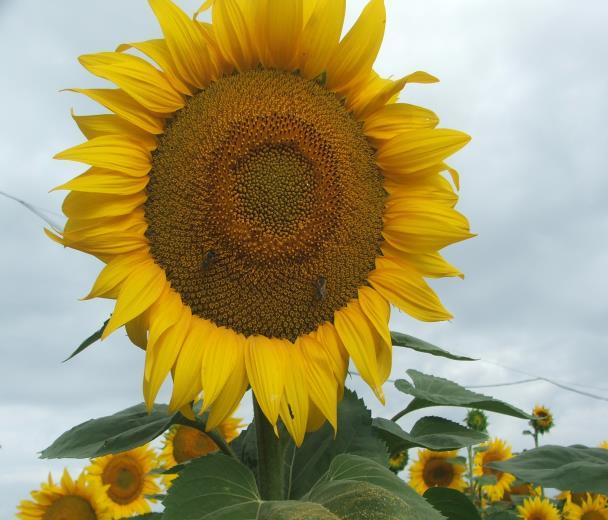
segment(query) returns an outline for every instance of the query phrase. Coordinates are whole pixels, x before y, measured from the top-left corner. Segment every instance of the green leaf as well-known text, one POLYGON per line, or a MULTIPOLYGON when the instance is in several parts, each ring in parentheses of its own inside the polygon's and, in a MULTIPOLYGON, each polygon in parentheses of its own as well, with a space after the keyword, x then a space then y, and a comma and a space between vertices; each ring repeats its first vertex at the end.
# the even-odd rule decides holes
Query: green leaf
POLYGON ((487 463, 489 467, 513 474, 519 479, 537 485, 575 492, 586 492, 602 494, 608 494, 608 450, 600 448, 590 448, 582 446, 573 446, 567 447, 547 445, 527 451, 506 461, 487 463))
POLYGON ((465 361, 475 361, 476 359, 453 354, 439 347, 418 338, 405 334, 399 332, 391 331, 392 345, 411 349, 419 352, 442 357, 454 360, 465 361))
POLYGON ((448 451, 478 444, 488 439, 487 435, 467 428, 457 423, 443 418, 430 416, 422 418, 416 422, 410 433, 405 432, 396 422, 382 418, 374 418, 373 427, 378 434, 387 444, 391 451, 404 448, 421 447, 437 451, 448 451))
POLYGON ((388 467, 388 455, 385 443, 373 433, 371 413, 353 391, 346 390, 344 396, 338 408, 338 427, 335 439, 333 429, 327 423, 317 431, 307 435, 301 447, 297 450, 294 445, 287 449, 286 458, 287 467, 285 473, 288 479, 286 496, 290 498, 298 498, 308 492, 313 484, 328 470, 333 458, 342 453, 348 453, 363 456, 373 460, 384 467, 388 467))
POLYGON ((113 415, 87 421, 71 429, 63 434, 47 448, 41 452, 41 458, 92 458, 128 450, 145 444, 162 434, 165 430, 169 428, 176 416, 170 416, 166 405, 155 405, 150 414, 143 403, 124 410, 113 415))
POLYGON ((142 515, 134 516, 136 517, 131 517, 130 516, 131 520, 160 520, 164 517, 162 513, 154 512, 150 512, 152 513, 147 513, 142 515))
POLYGON ((349 454, 343 454, 334 458, 327 472, 303 498, 321 504, 340 518, 392 519, 423 520, 440 520, 444 517, 435 510, 418 494, 403 481, 386 468, 367 458, 349 454))
POLYGON ((74 352, 67 358, 62 362, 65 362, 71 359, 99 340, 100 340, 103 332, 109 320, 108 318, 103 324, 100 329, 95 332, 90 336, 84 340, 74 352))
POLYGON ((453 489, 437 487, 427 489, 423 496, 435 509, 439 511, 449 520, 481 520, 481 517, 477 509, 470 499, 462 493, 453 489))
POLYGON ((475 481, 481 486, 491 485, 495 485, 496 484, 498 480, 496 476, 494 475, 489 474, 487 475, 482 475, 478 477, 474 477, 475 481))
POLYGON ((531 419, 530 415, 515 407, 502 401, 469 390, 449 380, 431 375, 427 375, 412 369, 406 371, 414 383, 401 379, 395 381, 395 387, 402 392, 415 397, 406 408, 398 414, 399 417, 415 410, 435 406, 451 406, 481 409, 524 419, 531 419))

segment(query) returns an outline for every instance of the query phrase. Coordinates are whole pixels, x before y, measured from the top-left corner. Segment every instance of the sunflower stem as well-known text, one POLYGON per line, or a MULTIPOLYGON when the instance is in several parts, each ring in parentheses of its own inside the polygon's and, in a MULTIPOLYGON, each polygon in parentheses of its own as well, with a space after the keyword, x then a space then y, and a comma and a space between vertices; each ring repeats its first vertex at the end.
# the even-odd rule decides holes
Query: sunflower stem
POLYGON ((254 417, 257 441, 258 457, 258 481, 261 497, 265 500, 283 500, 283 463, 281 450, 279 440, 275 434, 274 429, 264 414, 252 392, 254 412, 254 417))

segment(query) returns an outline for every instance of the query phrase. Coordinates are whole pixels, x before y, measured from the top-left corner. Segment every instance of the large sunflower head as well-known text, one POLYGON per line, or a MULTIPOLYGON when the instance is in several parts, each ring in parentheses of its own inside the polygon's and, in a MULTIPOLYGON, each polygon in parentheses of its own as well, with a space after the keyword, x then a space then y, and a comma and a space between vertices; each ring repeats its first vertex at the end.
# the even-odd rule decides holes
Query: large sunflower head
POLYGON ((89 481, 84 473, 79 476, 77 480, 73 480, 66 468, 59 483, 55 483, 49 473, 48 483, 42 483, 41 488, 31 493, 33 500, 22 500, 18 507, 17 518, 21 520, 111 520, 112 516, 107 499, 103 491, 89 481))
POLYGON ((608 520, 608 499, 604 496, 587 494, 577 503, 568 497, 563 508, 564 520, 608 520))
POLYGON ((143 446, 124 452, 100 457, 92 460, 86 470, 94 484, 105 493, 113 518, 122 518, 132 516, 136 514, 145 514, 151 510, 150 503, 155 500, 147 497, 161 492, 157 482, 157 477, 150 472, 158 466, 156 454, 149 446, 143 446))
POLYGON ((410 470, 410 484, 418 493, 423 494, 428 489, 434 487, 445 487, 462 491, 467 487, 462 475, 465 471, 465 466, 454 460, 457 456, 457 451, 449 451, 437 452, 424 449, 418 451, 418 460, 411 465, 410 470))
POLYGON ((533 410, 532 414, 534 418, 530 421, 530 425, 539 433, 543 434, 549 432, 554 425, 554 420, 553 416, 551 412, 547 407, 540 405, 536 405, 533 410))
POLYGON ((94 255, 106 264, 88 296, 117 299, 103 338, 124 325, 133 342, 146 349, 144 391, 149 406, 171 369, 175 379, 170 408, 179 409, 203 391, 203 411, 209 411, 208 428, 214 428, 233 412, 249 385, 269 421, 275 425, 279 417, 299 445, 307 429, 327 420, 334 426, 349 359, 382 401, 382 386, 391 369, 390 303, 422 321, 448 320, 450 316, 424 278, 462 275, 438 253, 439 249, 472 236, 466 219, 454 209, 458 197, 443 173, 448 171, 457 186, 459 176, 443 161, 466 144, 470 137, 458 131, 436 128, 439 120, 431 111, 395 100, 406 84, 437 81, 421 71, 394 80, 381 78, 372 68, 383 37, 386 16, 383 0, 371 0, 347 34, 341 38, 346 0, 218 0, 212 1, 211 24, 193 20, 169 0, 150 0, 164 38, 120 45, 117 51, 81 56, 80 61, 91 73, 115 83, 118 89, 75 89, 109 109, 111 114, 74 117, 88 141, 56 156, 89 164, 89 170, 59 188, 71 190, 62 207, 69 220, 56 241, 94 255), (128 53, 130 48, 145 54, 149 60, 128 53))
POLYGON ((514 476, 486 466, 490 462, 509 460, 512 456, 511 447, 503 440, 497 438, 480 445, 474 459, 474 476, 493 475, 497 481, 493 484, 486 484, 481 487, 490 500, 497 501, 502 499, 506 491, 508 491, 515 480, 514 476))
POLYGON ((560 516, 558 511, 552 503, 547 499, 537 497, 525 499, 522 505, 517 508, 520 517, 524 520, 560 520, 560 516))

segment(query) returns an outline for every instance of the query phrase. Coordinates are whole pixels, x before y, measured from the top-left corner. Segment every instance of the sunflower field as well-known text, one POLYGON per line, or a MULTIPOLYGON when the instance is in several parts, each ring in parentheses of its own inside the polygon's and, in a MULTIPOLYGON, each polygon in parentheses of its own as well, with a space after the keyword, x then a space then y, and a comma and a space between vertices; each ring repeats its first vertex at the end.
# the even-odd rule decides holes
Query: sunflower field
POLYGON ((435 83, 437 78, 419 70, 400 77, 382 77, 374 68, 387 24, 384 0, 370 0, 343 36, 346 0, 209 0, 189 15, 170 0, 148 0, 163 38, 119 44, 114 51, 80 55, 79 63, 94 76, 113 83, 113 88, 71 88, 108 111, 98 115, 71 114, 85 141, 56 154, 55 158, 85 164, 87 170, 54 189, 67 191, 62 209, 67 219, 64 227, 48 226, 45 234, 57 244, 93 256, 103 264, 85 299, 112 299, 114 308, 101 327, 72 352, 71 359, 121 329, 142 353, 142 403, 71 428, 40 453, 44 459, 75 458, 90 461, 79 476, 52 477, 17 506, 19 520, 110 520, 124 518, 176 520, 320 519, 501 520, 608 520, 608 448, 553 445, 544 442, 555 422, 551 410, 541 405, 527 411, 444 378, 411 369, 392 382, 399 393, 398 414, 377 418, 347 384, 349 375, 358 375, 383 405, 395 349, 406 349, 463 364, 474 360, 388 327, 395 309, 426 323, 452 319, 427 279, 465 276, 439 253, 444 247, 473 238, 467 218, 457 210, 460 176, 446 161, 471 140, 463 131, 441 128, 435 112, 400 100, 407 85, 435 83), (492 436, 487 411, 520 421, 531 448, 514 454, 508 439, 492 436), (245 397, 253 402, 253 419, 248 425, 234 414, 245 397), (461 408, 461 423, 434 414, 435 407, 461 408), (169 403, 156 402, 162 385, 172 382, 169 403), (425 411, 412 425, 409 413, 425 411))

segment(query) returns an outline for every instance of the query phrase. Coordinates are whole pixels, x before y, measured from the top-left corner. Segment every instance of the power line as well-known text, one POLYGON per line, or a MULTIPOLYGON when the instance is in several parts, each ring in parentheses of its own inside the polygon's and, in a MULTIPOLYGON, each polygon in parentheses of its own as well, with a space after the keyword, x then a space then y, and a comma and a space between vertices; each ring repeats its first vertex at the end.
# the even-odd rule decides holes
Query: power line
POLYGON ((0 190, 0 195, 10 199, 20 204, 48 224, 54 230, 60 233, 63 227, 50 218, 49 215, 57 217, 62 217, 60 214, 50 211, 44 208, 39 207, 31 204, 17 197, 0 190))

